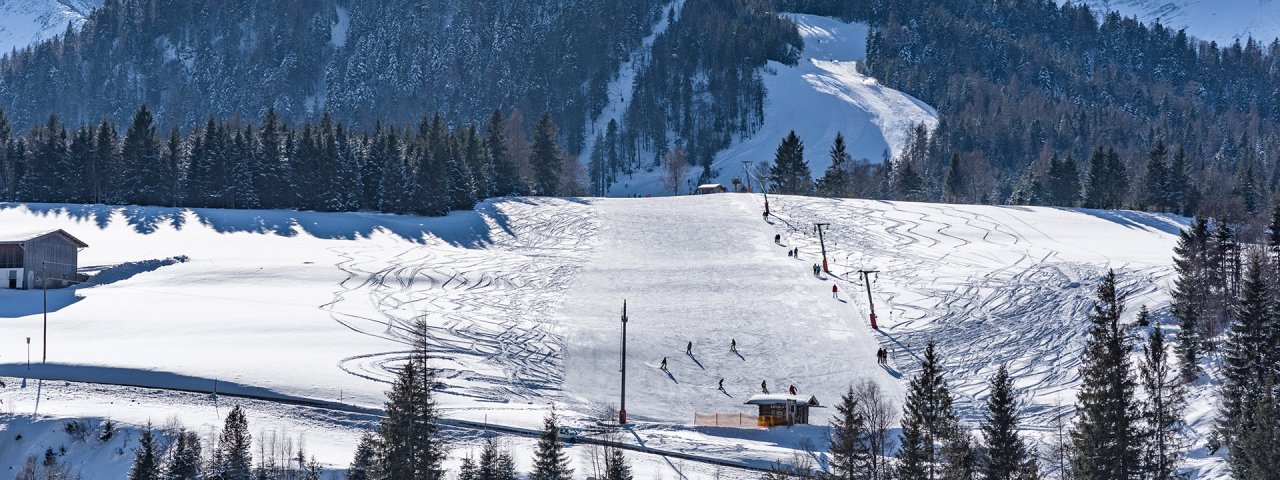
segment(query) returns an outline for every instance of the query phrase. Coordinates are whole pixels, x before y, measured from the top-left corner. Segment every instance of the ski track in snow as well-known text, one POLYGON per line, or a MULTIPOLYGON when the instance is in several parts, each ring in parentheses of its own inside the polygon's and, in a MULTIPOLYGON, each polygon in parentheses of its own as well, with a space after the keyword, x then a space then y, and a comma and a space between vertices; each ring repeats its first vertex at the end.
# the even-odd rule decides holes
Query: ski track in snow
POLYGON ((540 314, 553 310, 590 248, 598 222, 588 207, 578 205, 555 208, 522 208, 516 224, 510 226, 509 236, 500 239, 483 251, 452 248, 437 242, 409 248, 388 258, 386 249, 339 247, 334 249, 344 260, 336 265, 348 275, 330 303, 322 306, 335 321, 359 333, 396 342, 405 348, 348 357, 337 366, 345 371, 361 378, 388 383, 409 353, 413 323, 420 318, 427 322, 433 359, 444 384, 468 387, 450 390, 453 394, 500 402, 536 398, 558 390, 562 379, 561 359, 564 339, 540 314), (371 312, 353 312, 350 306, 363 300, 373 307, 371 312))
POLYGON ((880 343, 894 352, 893 367, 902 373, 904 383, 919 372, 919 357, 928 341, 937 341, 961 418, 974 425, 981 420, 987 382, 1000 363, 1007 363, 1027 404, 1024 414, 1027 429, 1049 431, 1055 415, 1074 402, 1074 390, 1080 382, 1078 372, 1096 286, 1107 268, 1116 268, 1121 291, 1128 299, 1125 318, 1132 318, 1144 302, 1154 311, 1164 308, 1168 297, 1159 287, 1172 279, 1172 266, 1114 264, 1112 259, 1082 245, 1070 244, 1070 249, 1096 258, 1087 261, 1062 259, 1061 243, 1030 224, 999 219, 958 206, 784 197, 770 197, 773 213, 789 225, 778 230, 806 255, 818 256, 818 238, 802 228, 819 221, 833 224, 824 231, 832 270, 855 301, 851 307, 866 325, 866 291, 856 270, 880 270, 872 286, 881 328, 880 343), (956 232, 968 229, 968 236, 956 232))

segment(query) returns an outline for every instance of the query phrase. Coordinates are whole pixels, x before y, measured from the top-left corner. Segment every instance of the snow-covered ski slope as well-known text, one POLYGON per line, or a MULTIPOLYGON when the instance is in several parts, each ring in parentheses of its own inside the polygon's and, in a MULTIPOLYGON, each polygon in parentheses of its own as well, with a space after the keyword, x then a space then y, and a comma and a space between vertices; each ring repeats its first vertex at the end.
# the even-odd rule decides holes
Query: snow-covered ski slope
MULTIPOLYGON (((802 14, 783 14, 795 23, 804 41, 804 49, 795 67, 771 61, 763 68, 762 77, 766 91, 764 123, 750 138, 739 139, 715 157, 712 168, 718 173, 716 180, 728 185, 730 180, 742 176, 741 161, 755 163, 771 161, 779 143, 793 129, 805 143, 806 158, 815 177, 821 176, 830 163, 827 153, 839 132, 844 134, 851 157, 879 163, 887 150, 892 156, 902 152, 912 128, 922 123, 932 129, 937 123, 937 112, 927 104, 904 93, 882 85, 874 78, 863 75, 858 69, 866 56, 866 24, 846 23, 834 18, 802 14)), ((610 195, 668 192, 656 171, 621 177, 610 191, 610 195)), ((614 101, 594 123, 597 130, 604 128, 610 118, 619 117, 624 105, 614 101)), ((628 79, 634 77, 634 66, 628 64, 617 78, 628 79)), ((696 178, 700 172, 690 168, 689 178, 696 178)), ((626 97, 611 94, 612 101, 626 97)))
POLYGON ((1222 1, 1200 0, 1072 0, 1075 4, 1086 3, 1101 16, 1111 11, 1118 11, 1122 16, 1135 17, 1151 26, 1157 21, 1174 29, 1186 29, 1188 35, 1208 41, 1215 41, 1221 46, 1228 46, 1238 39, 1242 41, 1251 35, 1265 45, 1280 36, 1280 4, 1271 0, 1226 0, 1222 1))
MULTIPOLYGON (((689 426, 695 413, 752 413, 743 403, 765 380, 774 392, 792 385, 830 406, 850 383, 870 378, 898 402, 926 341, 937 340, 964 420, 976 424, 987 378, 999 363, 1010 363, 1027 404, 1028 428, 1045 433, 1058 406, 1072 405, 1087 314, 1098 278, 1114 267, 1129 299, 1130 320, 1142 303, 1157 311, 1165 307, 1173 244, 1186 219, 1145 213, 1046 208, 947 205, 770 196, 774 218, 762 220, 759 194, 627 199, 504 199, 439 219, 385 215, 12 204, 0 205, 0 232, 62 227, 91 245, 81 253, 81 267, 101 271, 89 285, 50 292, 49 365, 41 365, 41 292, 0 290, 0 375, 186 388, 250 394, 379 407, 396 361, 403 357, 406 325, 417 317, 428 321, 442 374, 442 405, 450 417, 535 428, 549 403, 580 424, 619 405, 620 309, 625 298, 629 305, 627 410, 641 423, 635 440, 655 448, 693 452, 766 466, 808 438, 821 448, 820 429, 769 433, 689 426), (853 270, 880 270, 872 289, 882 330, 868 328, 866 293, 853 270), (829 222, 826 245, 833 275, 812 275, 820 254, 812 223, 829 222), (873 354, 880 345, 894 350, 889 369, 877 366, 873 354), (35 366, 26 372, 24 337, 32 337, 35 366), (670 373, 657 369, 666 356, 670 373), (785 253, 799 247, 798 261, 785 253), (728 351, 735 338, 740 354, 728 351)), ((830 409, 815 413, 814 423, 824 423, 830 409)))

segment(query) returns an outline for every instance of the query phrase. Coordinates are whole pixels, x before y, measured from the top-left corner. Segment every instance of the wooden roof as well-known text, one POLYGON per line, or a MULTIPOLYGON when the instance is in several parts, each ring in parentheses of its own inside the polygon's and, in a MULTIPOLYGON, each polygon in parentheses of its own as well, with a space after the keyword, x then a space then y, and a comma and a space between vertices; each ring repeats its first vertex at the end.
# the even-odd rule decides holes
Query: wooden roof
POLYGON ((50 235, 59 235, 81 248, 88 248, 87 244, 62 229, 54 229, 52 230, 43 230, 19 232, 0 232, 0 244, 19 244, 24 243, 50 235))

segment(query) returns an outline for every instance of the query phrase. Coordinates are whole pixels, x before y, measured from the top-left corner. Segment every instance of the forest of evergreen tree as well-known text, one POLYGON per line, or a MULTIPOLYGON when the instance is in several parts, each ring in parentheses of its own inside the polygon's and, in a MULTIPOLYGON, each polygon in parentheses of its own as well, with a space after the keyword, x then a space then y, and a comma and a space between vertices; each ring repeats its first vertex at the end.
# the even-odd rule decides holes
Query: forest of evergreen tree
POLYGON ((95 203, 224 208, 287 208, 323 211, 374 211, 436 215, 471 208, 483 198, 524 194, 556 196, 581 193, 577 161, 567 161, 558 142, 556 127, 549 114, 539 116, 531 140, 518 109, 508 116, 495 109, 482 127, 472 124, 449 128, 439 115, 424 118, 418 125, 404 128, 376 123, 371 130, 356 133, 328 115, 298 127, 288 126, 270 109, 260 125, 211 119, 203 126, 185 135, 175 128, 166 136, 159 133, 151 112, 143 105, 122 135, 111 120, 68 128, 55 116, 27 132, 16 132, 0 110, 0 201, 95 203))

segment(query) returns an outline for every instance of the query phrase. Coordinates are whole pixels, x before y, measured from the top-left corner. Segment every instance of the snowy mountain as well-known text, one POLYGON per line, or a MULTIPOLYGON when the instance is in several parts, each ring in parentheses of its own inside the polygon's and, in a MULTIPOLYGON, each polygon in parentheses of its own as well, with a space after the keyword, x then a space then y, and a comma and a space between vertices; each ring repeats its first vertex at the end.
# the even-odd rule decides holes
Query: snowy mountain
POLYGON ((0 55, 64 33, 69 25, 79 25, 91 11, 101 5, 101 0, 0 0, 0 55))
POLYGON ((1102 15, 1110 11, 1117 11, 1125 17, 1136 17, 1148 25, 1158 21, 1175 29, 1186 29, 1189 35, 1208 41, 1215 41, 1222 45, 1229 45, 1236 40, 1252 36, 1265 44, 1280 36, 1280 3, 1273 0, 1234 0, 1220 1, 1198 0, 1075 0, 1071 3, 1088 5, 1102 15))
MULTIPOLYGON (((711 169, 720 173, 715 179, 728 185, 730 179, 742 176, 741 162, 771 162, 779 142, 793 129, 804 142, 809 168, 815 177, 820 177, 830 164, 827 152, 839 132, 845 136, 850 155, 855 159, 879 162, 886 151, 891 155, 901 154, 912 128, 923 123, 932 129, 937 125, 938 115, 934 108, 904 93, 882 85, 874 78, 860 74, 860 62, 865 60, 867 25, 858 23, 846 23, 830 17, 801 14, 783 14, 795 24, 805 44, 798 65, 793 66, 771 61, 762 70, 766 93, 763 124, 753 135, 738 140, 715 156, 711 169)), ((638 193, 667 193, 655 171, 621 179, 610 191, 611 195, 638 193)), ((611 118, 620 118, 621 105, 614 102, 595 123, 599 129, 611 118)), ((699 172, 690 170, 689 177, 697 177, 699 172)), ((619 78, 629 78, 626 71, 619 78)))
MULTIPOLYGON (((343 412, 253 402, 254 422, 308 436, 308 449, 330 466, 346 463, 370 408, 378 408, 404 346, 403 324, 419 317, 428 320, 442 386, 440 402, 448 419, 535 430, 550 403, 574 425, 587 427, 618 407, 619 313, 624 299, 629 304, 627 405, 637 445, 766 468, 807 444, 825 448, 822 427, 767 431, 693 426, 694 414, 751 414, 743 403, 765 380, 775 392, 791 385, 829 405, 851 381, 875 381, 898 406, 926 340, 938 340, 960 414, 968 426, 977 425, 987 379, 998 363, 1009 363, 1026 406, 1026 432, 1048 436, 1055 415, 1070 411, 1079 382, 1077 371, 1094 287, 1105 269, 1115 268, 1128 299, 1127 322, 1144 303, 1165 320, 1171 251, 1184 218, 1120 211, 902 203, 770 196, 774 218, 761 221, 759 195, 728 194, 640 199, 505 199, 442 218, 357 214, 9 204, 0 206, 0 224, 24 230, 62 227, 91 245, 81 253, 82 270, 95 276, 83 287, 49 291, 49 364, 41 365, 41 292, 0 290, 0 339, 33 338, 35 365, 27 371, 23 342, 0 341, 0 377, 8 377, 0 398, 13 413, 115 419, 132 425, 174 416, 194 427, 216 424, 229 402, 173 389, 351 406, 343 412), (833 275, 811 273, 821 250, 810 224, 829 221, 825 244, 833 275), (879 270, 870 288, 881 330, 869 329, 866 287, 854 271, 879 270), (878 346, 894 351, 887 369, 873 363, 878 346), (124 383, 156 390, 65 382, 124 383), (783 252, 798 247, 799 260, 783 252)), ((1202 478, 1224 478, 1221 458, 1204 454, 1214 388, 1196 392, 1189 419, 1196 430, 1189 466, 1202 478)), ((656 458, 644 462, 642 478, 673 478, 675 466, 656 458)), ((0 442, 0 461, 16 458, 34 447, 0 442)), ((685 475, 700 479, 716 476, 710 467, 687 461, 685 475)), ((823 424, 830 410, 822 410, 812 423, 823 424)), ((459 455, 477 438, 464 437, 459 455)))

